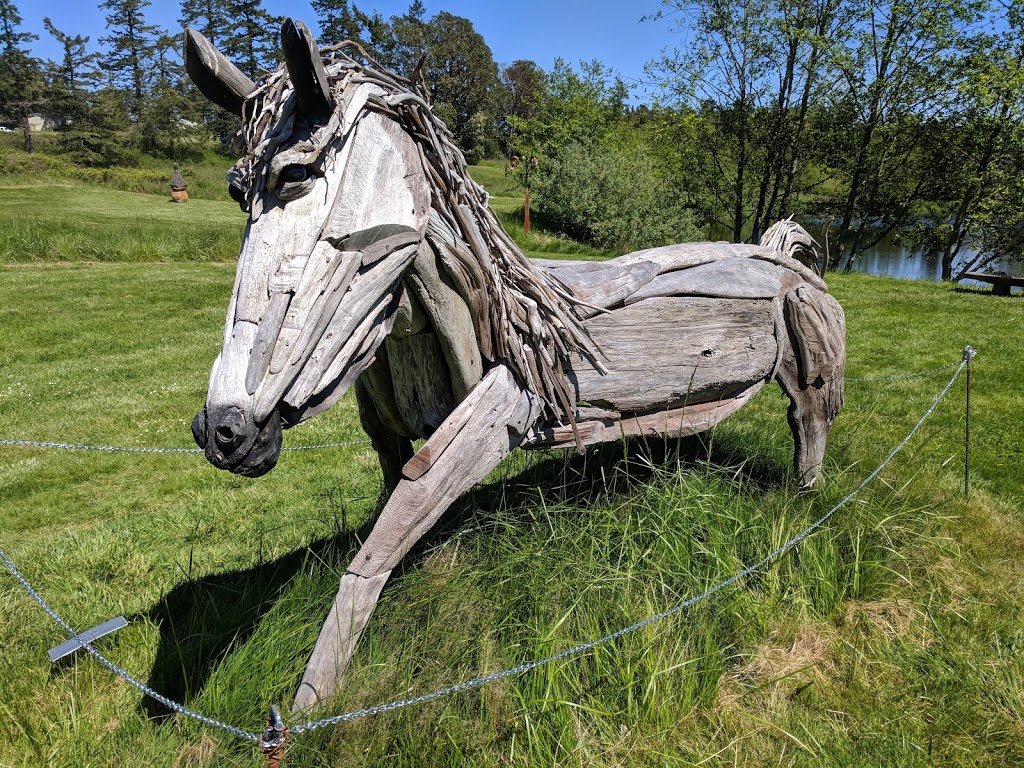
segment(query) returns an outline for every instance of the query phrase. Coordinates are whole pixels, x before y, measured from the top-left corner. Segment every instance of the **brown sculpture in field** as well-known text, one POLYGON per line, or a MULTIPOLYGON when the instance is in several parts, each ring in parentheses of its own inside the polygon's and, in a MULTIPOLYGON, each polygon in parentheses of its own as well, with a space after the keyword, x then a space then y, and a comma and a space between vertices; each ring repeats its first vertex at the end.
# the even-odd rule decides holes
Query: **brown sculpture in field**
POLYGON ((186 33, 186 65, 194 82, 210 99, 241 116, 245 156, 229 174, 231 193, 250 214, 219 356, 213 365, 206 404, 193 423, 193 434, 214 466, 253 477, 271 470, 279 457, 282 431, 332 406, 354 384, 361 421, 378 454, 390 496, 372 531, 346 572, 297 694, 294 708, 305 709, 332 694, 393 568, 459 495, 486 476, 514 447, 579 447, 632 435, 684 435, 706 430, 740 408, 766 383, 776 379, 790 398, 789 419, 796 445, 795 467, 802 488, 814 484, 823 456, 826 434, 842 403, 845 336, 843 313, 805 257, 813 241, 790 221, 775 226, 760 245, 693 243, 649 249, 603 263, 543 262, 527 259, 498 223, 445 126, 432 114, 421 88, 337 50, 318 51, 306 26, 286 19, 281 36, 286 66, 255 86, 194 30, 186 33), (427 438, 415 453, 413 439, 427 438))

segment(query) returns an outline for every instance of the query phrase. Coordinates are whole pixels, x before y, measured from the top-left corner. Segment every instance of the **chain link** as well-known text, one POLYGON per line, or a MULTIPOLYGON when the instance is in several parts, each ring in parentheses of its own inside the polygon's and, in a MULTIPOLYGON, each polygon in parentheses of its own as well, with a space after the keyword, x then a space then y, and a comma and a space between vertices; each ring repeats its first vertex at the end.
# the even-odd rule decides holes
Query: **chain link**
MULTIPOLYGON (((360 718, 380 714, 431 701, 456 693, 474 689, 504 679, 517 676, 555 662, 576 656, 677 614, 710 597, 755 572, 799 544, 847 504, 885 468, 919 430, 951 388, 970 359, 965 351, 964 359, 958 363, 959 367, 928 409, 907 435, 859 485, 822 516, 760 560, 671 608, 595 640, 579 644, 553 655, 423 694, 296 725, 289 728, 291 734, 296 735, 360 718)), ((253 743, 259 743, 259 735, 199 713, 162 695, 132 676, 79 637, 77 633, 32 587, 5 553, 0 549, 0 558, 24 589, 46 612, 51 618, 82 645, 97 661, 143 693, 172 710, 253 743)))
POLYGON ((545 665, 576 656, 679 613, 706 599, 763 567, 797 545, 845 506, 889 464, 917 432, 948 392, 966 364, 964 360, 929 408, 908 434, 859 485, 826 513, 762 559, 700 593, 660 613, 598 639, 580 644, 543 659, 524 663, 508 669, 449 686, 415 697, 405 698, 363 709, 291 726, 288 730, 294 735, 364 717, 383 713, 431 701, 454 693, 474 689, 506 678, 520 675, 545 665))
MULTIPOLYGON (((42 441, 16 440, 0 440, 0 445, 27 447, 110 452, 121 453, 152 454, 202 454, 204 449, 196 448, 170 448, 136 447, 102 446, 82 444, 73 444, 42 441)), ((302 451, 337 448, 359 445, 370 444, 369 440, 354 441, 282 447, 282 451, 302 451)))

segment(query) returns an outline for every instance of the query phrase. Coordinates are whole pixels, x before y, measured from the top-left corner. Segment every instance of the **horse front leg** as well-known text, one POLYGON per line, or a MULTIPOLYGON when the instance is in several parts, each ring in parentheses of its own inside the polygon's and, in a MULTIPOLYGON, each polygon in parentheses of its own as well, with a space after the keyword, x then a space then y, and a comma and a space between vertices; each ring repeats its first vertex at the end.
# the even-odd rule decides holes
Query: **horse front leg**
POLYGON ((372 397, 360 379, 355 382, 355 392, 360 422, 378 456, 382 471, 386 494, 392 494, 401 479, 402 468, 413 455, 412 440, 396 432, 384 422, 372 397))
POLYGON ((488 372, 402 470, 403 474, 367 539, 342 578, 331 611, 321 631, 293 703, 293 711, 307 710, 333 695, 391 571, 452 503, 474 484, 480 481, 510 453, 539 415, 541 409, 535 396, 521 388, 507 368, 499 365, 488 372))

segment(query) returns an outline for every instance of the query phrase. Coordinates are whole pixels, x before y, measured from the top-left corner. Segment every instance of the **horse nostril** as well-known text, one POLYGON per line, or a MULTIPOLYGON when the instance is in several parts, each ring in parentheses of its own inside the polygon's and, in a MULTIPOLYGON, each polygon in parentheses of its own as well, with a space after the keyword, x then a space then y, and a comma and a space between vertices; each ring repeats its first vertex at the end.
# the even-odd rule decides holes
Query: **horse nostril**
POLYGON ((242 414, 233 408, 220 419, 220 423, 214 430, 214 437, 217 445, 224 453, 230 453, 239 447, 245 441, 245 427, 242 414))

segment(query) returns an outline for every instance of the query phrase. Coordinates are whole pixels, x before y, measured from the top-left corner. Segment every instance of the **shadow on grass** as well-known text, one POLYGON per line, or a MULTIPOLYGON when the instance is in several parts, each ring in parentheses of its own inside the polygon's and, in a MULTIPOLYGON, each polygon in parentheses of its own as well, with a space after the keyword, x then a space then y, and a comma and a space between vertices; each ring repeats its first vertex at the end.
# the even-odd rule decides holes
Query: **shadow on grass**
MULTIPOLYGON (((420 563, 425 552, 449 538, 469 521, 485 527, 496 518, 526 524, 541 497, 546 504, 569 510, 590 506, 603 497, 629 494, 667 468, 671 471, 690 471, 706 466, 729 468, 729 473, 758 488, 771 489, 787 483, 791 473, 771 457, 749 454, 750 448, 725 434, 710 444, 700 436, 671 440, 637 438, 596 446, 583 455, 568 451, 519 452, 504 468, 504 474, 475 487, 461 497, 397 568, 397 574, 420 563)), ((340 574, 370 530, 382 505, 381 501, 360 530, 336 530, 334 536, 319 539, 287 555, 249 568, 186 581, 173 588, 144 616, 160 628, 160 641, 147 684, 171 699, 186 704, 197 697, 220 662, 249 639, 295 577, 311 567, 336 569, 340 574)), ((142 707, 149 718, 162 718, 172 713, 163 705, 144 696, 142 707)))

